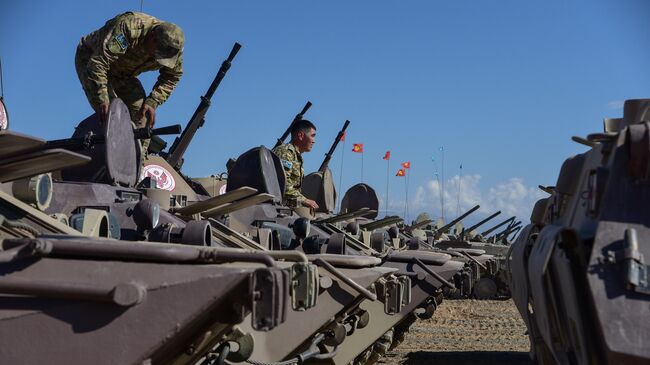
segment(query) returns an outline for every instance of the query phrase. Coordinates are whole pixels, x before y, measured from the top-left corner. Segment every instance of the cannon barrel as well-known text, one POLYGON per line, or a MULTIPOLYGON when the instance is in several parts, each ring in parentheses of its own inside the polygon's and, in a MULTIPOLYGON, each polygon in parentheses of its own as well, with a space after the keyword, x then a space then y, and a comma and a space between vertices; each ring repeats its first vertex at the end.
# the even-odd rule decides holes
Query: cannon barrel
POLYGON ((482 220, 474 225, 470 227, 465 230, 466 232, 470 232, 474 230, 487 222, 497 216, 501 213, 501 211, 497 211, 497 212, 482 220))
POLYGON ((217 88, 225 76, 231 65, 231 63, 241 47, 240 43, 235 43, 227 59, 222 64, 220 68, 204 96, 202 96, 200 102, 190 120, 187 126, 182 132, 181 136, 176 138, 169 150, 164 156, 168 163, 177 170, 181 169, 183 162, 183 157, 191 141, 199 128, 203 126, 206 114, 211 104, 211 99, 217 88))
POLYGON ((337 147, 341 140, 341 139, 350 123, 350 121, 346 120, 342 128, 338 133, 328 152, 327 152, 323 161, 318 171, 323 173, 327 169, 332 156, 337 147))
POLYGON ((512 236, 512 239, 516 238, 518 236, 516 236, 518 232, 522 229, 522 226, 520 226, 518 227, 508 234, 508 236, 512 236))
MULTIPOLYGON (((47 141, 44 145, 37 148, 40 150, 59 148, 71 150, 80 150, 93 148, 95 145, 105 143, 105 136, 91 132, 89 132, 80 138, 70 138, 47 141)), ((180 134, 181 126, 177 124, 170 126, 152 129, 147 127, 134 129, 134 139, 148 139, 158 135, 180 134)))
POLYGON ((513 222, 516 218, 516 217, 512 216, 514 217, 509 218, 506 220, 487 230, 481 233, 481 236, 485 237, 492 232, 506 224, 513 222))
POLYGON ((303 119, 305 113, 309 110, 312 105, 311 101, 307 101, 307 102, 301 111, 301 112, 296 115, 290 125, 276 142, 273 148, 275 148, 279 146, 284 143, 284 142, 291 132, 291 130, 295 124, 299 121, 303 119))
POLYGON ((427 225, 433 222, 431 219, 428 219, 415 223, 408 227, 409 230, 414 230, 427 225))
POLYGON ((517 223, 508 227, 500 232, 493 235, 493 236, 497 241, 501 239, 505 236, 507 236, 516 229, 521 227, 521 221, 518 221, 517 223))
POLYGON ((451 221, 449 223, 437 230, 438 233, 445 233, 454 225, 462 220, 468 216, 472 213, 480 208, 480 205, 476 205, 468 211, 451 221))

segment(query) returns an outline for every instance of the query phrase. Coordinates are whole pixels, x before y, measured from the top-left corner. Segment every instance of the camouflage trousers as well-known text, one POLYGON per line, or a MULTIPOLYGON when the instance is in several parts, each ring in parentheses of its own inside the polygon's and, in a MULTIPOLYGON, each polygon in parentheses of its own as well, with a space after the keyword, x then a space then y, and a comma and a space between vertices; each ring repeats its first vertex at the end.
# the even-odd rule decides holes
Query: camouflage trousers
MULTIPOLYGON (((145 91, 141 83, 136 77, 119 78, 108 75, 108 92, 110 101, 118 97, 125 103, 129 111, 134 128, 141 128, 147 126, 147 117, 140 118, 141 109, 143 105, 146 95, 145 91)), ((93 52, 80 43, 77 48, 75 58, 75 66, 77 74, 85 94, 93 110, 97 111, 100 105, 93 101, 94 99, 90 92, 91 89, 87 65, 93 52)), ((140 140, 143 153, 145 157, 150 140, 140 140)))

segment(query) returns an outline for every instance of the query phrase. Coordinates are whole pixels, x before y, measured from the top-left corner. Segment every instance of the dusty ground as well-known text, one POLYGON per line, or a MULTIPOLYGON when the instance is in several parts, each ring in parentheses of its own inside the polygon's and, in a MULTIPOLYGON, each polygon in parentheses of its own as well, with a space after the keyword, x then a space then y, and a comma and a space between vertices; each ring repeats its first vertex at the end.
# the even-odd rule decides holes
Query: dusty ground
POLYGON ((430 320, 419 320, 412 327, 404 342, 379 362, 391 365, 417 365, 431 364, 442 365, 531 364, 528 355, 529 345, 525 326, 512 300, 490 301, 466 300, 445 300, 430 320))

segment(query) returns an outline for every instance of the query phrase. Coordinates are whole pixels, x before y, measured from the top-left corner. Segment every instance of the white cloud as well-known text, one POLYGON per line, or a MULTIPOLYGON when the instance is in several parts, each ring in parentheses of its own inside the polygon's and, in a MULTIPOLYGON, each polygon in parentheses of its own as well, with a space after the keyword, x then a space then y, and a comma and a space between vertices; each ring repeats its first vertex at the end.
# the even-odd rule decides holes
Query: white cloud
MULTIPOLYGON (((444 184, 444 202, 445 220, 449 221, 457 216, 458 208, 460 206, 460 214, 467 211, 477 204, 481 205, 480 210, 470 216, 463 222, 467 225, 478 221, 497 211, 502 211, 500 215, 484 225, 487 228, 514 215, 525 224, 529 222, 530 214, 536 201, 547 195, 535 186, 526 186, 522 178, 514 177, 498 183, 493 186, 485 187, 481 186, 481 175, 475 175, 463 176, 461 180, 458 175, 446 180, 444 184), (458 198, 458 185, 460 179, 460 198, 458 198)), ((441 182, 437 180, 430 180, 423 185, 416 187, 414 196, 409 198, 409 220, 413 220, 420 212, 427 212, 433 219, 441 216, 441 192, 443 191, 441 182)), ((390 201, 389 208, 389 213, 404 215, 404 200, 390 201)))

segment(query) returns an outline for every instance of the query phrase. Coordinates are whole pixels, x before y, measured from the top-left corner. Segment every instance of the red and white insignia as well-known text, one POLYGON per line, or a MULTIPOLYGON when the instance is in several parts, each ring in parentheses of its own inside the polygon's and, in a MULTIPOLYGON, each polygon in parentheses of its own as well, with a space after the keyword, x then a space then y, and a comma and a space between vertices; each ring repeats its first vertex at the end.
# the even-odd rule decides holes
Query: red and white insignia
POLYGON ((144 166, 141 178, 142 179, 149 177, 157 181, 157 187, 164 190, 173 191, 176 184, 173 175, 167 170, 164 167, 154 164, 144 166))

